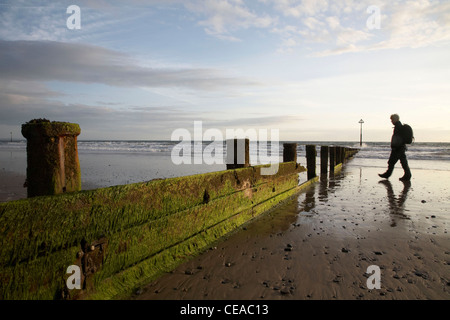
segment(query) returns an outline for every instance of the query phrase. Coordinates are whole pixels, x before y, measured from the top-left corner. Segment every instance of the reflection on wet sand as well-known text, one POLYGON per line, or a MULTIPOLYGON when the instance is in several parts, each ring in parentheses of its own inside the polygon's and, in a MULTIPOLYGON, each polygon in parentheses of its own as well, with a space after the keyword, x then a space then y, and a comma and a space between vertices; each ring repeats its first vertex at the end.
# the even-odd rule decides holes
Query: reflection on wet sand
POLYGON ((325 175, 321 176, 318 184, 310 187, 302 194, 298 198, 299 203, 298 206, 298 213, 310 213, 316 206, 316 192, 319 202, 326 203, 329 199, 329 195, 334 193, 337 188, 341 186, 341 182, 345 176, 344 172, 340 172, 336 174, 330 174, 329 177, 325 175), (304 198, 303 201, 299 199, 304 198))
POLYGON ((388 180, 382 180, 378 182, 386 187, 389 204, 389 208, 391 217, 392 218, 391 227, 395 227, 397 224, 397 219, 410 219, 405 213, 405 202, 407 198, 408 192, 411 186, 411 181, 402 181, 404 186, 402 191, 398 197, 396 198, 391 182, 388 180))
MULTIPOLYGON (((320 177, 319 183, 309 188, 302 194, 298 198, 298 213, 304 216, 312 216, 317 205, 317 200, 321 203, 327 203, 330 199, 330 195, 334 194, 341 186, 347 172, 343 170, 335 174, 330 174, 329 177, 325 175, 320 177)), ((392 220, 390 224, 391 227, 396 227, 399 219, 411 219, 405 212, 405 204, 411 185, 411 181, 403 181, 403 189, 398 197, 395 195, 392 184, 389 180, 382 180, 378 182, 386 187, 389 206, 389 213, 392 220)), ((361 192, 363 171, 362 168, 359 168, 359 185, 358 192, 361 192)))
POLYGON ((320 179, 319 185, 318 198, 320 202, 327 202, 328 200, 328 188, 329 190, 328 184, 328 180, 327 176, 321 176, 320 179))
POLYGON ((259 217, 239 231, 227 237, 201 255, 142 288, 136 299, 214 299, 253 300, 290 299, 294 300, 311 299, 444 299, 449 300, 448 281, 448 218, 448 185, 435 190, 438 179, 450 179, 450 173, 426 171, 428 180, 416 173, 414 183, 420 184, 422 188, 410 188, 409 184, 383 182, 384 187, 377 183, 379 167, 358 166, 355 160, 333 176, 322 178, 282 205, 259 217), (371 265, 384 266, 382 271, 381 290, 368 289, 366 269, 371 265), (428 219, 426 212, 432 210, 434 218, 428 219), (395 229, 390 227, 391 221, 399 223, 395 229), (427 205, 433 201, 433 207, 427 205))
POLYGON ((299 212, 304 212, 309 213, 314 209, 316 205, 315 200, 316 202, 315 193, 315 187, 311 187, 306 190, 304 194, 304 198, 298 206, 299 212))
POLYGON ((337 189, 341 187, 341 183, 345 177, 345 171, 342 170, 338 173, 330 174, 330 176, 321 176, 319 182, 307 187, 303 192, 286 202, 280 207, 275 208, 263 216, 258 218, 258 227, 246 229, 246 235, 252 234, 253 230, 257 235, 264 235, 288 231, 290 227, 300 225, 298 218, 300 214, 303 217, 310 217, 319 212, 314 211, 321 202, 323 204, 329 202, 329 194, 334 194, 337 189))

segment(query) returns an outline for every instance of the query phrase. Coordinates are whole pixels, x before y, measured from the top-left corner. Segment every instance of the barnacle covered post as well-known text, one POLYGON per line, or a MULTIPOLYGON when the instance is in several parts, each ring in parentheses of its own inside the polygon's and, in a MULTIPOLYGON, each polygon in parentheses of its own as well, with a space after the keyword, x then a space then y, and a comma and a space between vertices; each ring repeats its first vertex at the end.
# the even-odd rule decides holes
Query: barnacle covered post
POLYGON ((28 197, 47 195, 51 195, 81 190, 81 177, 77 146, 77 137, 81 131, 78 124, 63 122, 51 122, 45 119, 34 119, 22 125, 22 134, 27 140, 27 179, 26 184, 28 197))

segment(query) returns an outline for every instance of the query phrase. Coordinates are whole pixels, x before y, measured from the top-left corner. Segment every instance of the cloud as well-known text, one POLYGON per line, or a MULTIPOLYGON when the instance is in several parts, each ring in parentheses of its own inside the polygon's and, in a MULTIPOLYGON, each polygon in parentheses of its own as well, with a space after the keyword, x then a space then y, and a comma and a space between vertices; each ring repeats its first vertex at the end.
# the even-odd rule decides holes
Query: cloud
POLYGON ((186 109, 186 104, 179 104, 172 98, 180 92, 197 96, 212 94, 230 95, 246 86, 260 85, 252 80, 228 75, 222 70, 206 68, 184 67, 172 67, 168 66, 155 68, 143 66, 127 54, 93 45, 47 41, 12 41, 0 40, 0 117, 0 124, 5 128, 13 124, 17 126, 34 118, 46 118, 53 120, 75 122, 87 130, 88 137, 103 138, 114 132, 116 138, 151 135, 163 139, 169 138, 172 128, 189 126, 194 120, 213 119, 215 114, 207 112, 199 113, 196 105, 186 109), (110 86, 130 88, 138 92, 142 89, 156 89, 170 92, 170 100, 178 105, 171 106, 159 105, 155 102, 133 106, 126 103, 119 103, 115 100, 110 101, 100 94, 92 100, 72 97, 50 89, 47 85, 48 81, 57 82, 68 82, 61 87, 70 88, 73 83, 92 84, 104 84, 110 86), (75 100, 86 101, 81 103, 75 100))
POLYGON ((381 6, 381 24, 379 30, 350 29, 350 28, 341 29, 336 35, 336 47, 325 50, 316 54, 318 56, 324 56, 355 52, 408 48, 416 48, 432 46, 449 43, 450 39, 450 2, 430 1, 424 0, 422 1, 399 1, 385 4, 381 6))
POLYGON ((313 16, 318 14, 328 9, 329 4, 327 0, 299 0, 301 1, 295 0, 273 0, 276 9, 281 12, 286 16, 289 16, 293 17, 298 18, 306 16, 313 16))
POLYGON ((171 18, 176 17, 185 22, 200 26, 206 34, 225 41, 243 41, 242 30, 257 29, 279 35, 279 52, 290 52, 297 48, 305 48, 305 44, 314 45, 308 49, 314 54, 321 56, 363 51, 421 47, 441 44, 450 41, 450 2, 442 0, 398 0, 394 1, 380 0, 189 0, 129 0, 126 5, 119 1, 98 1, 80 0, 77 4, 82 8, 82 29, 74 33, 66 28, 65 23, 68 16, 64 10, 73 2, 67 0, 62 2, 34 1, 32 7, 27 0, 6 1, 0 11, 0 39, 9 40, 42 40, 72 42, 92 42, 107 41, 105 35, 114 38, 118 33, 135 28, 134 21, 148 21, 156 16, 164 19, 169 12, 171 18), (366 9, 374 5, 381 9, 381 30, 368 30, 366 22, 370 15, 366 9))
POLYGON ((225 40, 236 41, 240 41, 240 39, 232 35, 232 33, 242 29, 255 28, 267 28, 273 25, 276 21, 276 19, 267 14, 261 14, 251 10, 246 6, 243 0, 205 0, 203 1, 188 1, 184 2, 185 7, 190 11, 203 17, 198 23, 198 25, 203 26, 206 33, 225 40))
POLYGON ((229 128, 235 129, 262 128, 280 128, 280 125, 287 125, 300 119, 296 116, 269 116, 263 113, 254 114, 243 111, 235 113, 230 113, 225 110, 220 111, 214 110, 199 112, 194 108, 187 108, 175 105, 165 105, 154 106, 118 104, 113 102, 99 101, 95 104, 71 103, 64 103, 55 98, 57 94, 40 83, 34 82, 16 81, 8 87, 3 84, 7 81, 0 80, 0 129, 0 133, 5 134, 13 129, 20 133, 20 125, 34 118, 46 118, 53 121, 66 121, 80 124, 82 131, 81 139, 134 139, 138 138, 149 139, 170 139, 173 129, 182 128, 192 129, 194 121, 203 121, 205 130, 213 127, 222 130, 229 128))
MULTIPOLYGON (((116 36, 118 31, 118 26, 125 26, 139 19, 144 18, 152 14, 153 10, 141 10, 129 5, 124 5, 115 1, 107 1, 103 0, 95 1, 85 0, 73 1, 69 0, 55 1, 35 0, 37 1, 17 0, 6 0, 0 6, 0 39, 7 40, 51 41, 72 42, 82 42, 88 40, 97 43, 104 40, 105 35, 116 36), (69 6, 76 4, 81 8, 80 16, 81 20, 81 29, 75 31, 68 29, 66 23, 71 14, 66 11, 69 6)), ((147 3, 148 6, 152 5, 156 5, 156 1, 147 3)))
POLYGON ((306 0, 283 0, 279 1, 271 0, 263 0, 267 3, 272 3, 275 10, 284 15, 285 19, 276 27, 271 30, 280 35, 282 39, 281 46, 279 52, 291 52, 297 47, 304 47, 305 44, 314 45, 309 49, 314 52, 319 52, 318 48, 326 47, 329 51, 338 48, 351 46, 369 39, 373 36, 366 29, 365 22, 367 18, 366 10, 367 6, 361 6, 361 3, 354 3, 350 0, 334 1, 330 1, 322 0, 318 1, 306 0), (357 8, 361 12, 356 12, 357 8), (359 17, 355 14, 359 13, 359 17))
POLYGON ((254 81, 224 75, 220 70, 201 68, 153 68, 141 66, 129 56, 123 53, 92 45, 42 41, 8 41, 0 40, 0 73, 4 79, 23 81, 50 81, 55 80, 59 81, 89 83, 99 83, 122 87, 171 87, 186 88, 194 90, 215 90, 246 85, 257 85, 254 81))
POLYGON ((171 130, 175 127, 190 125, 194 120, 198 120, 198 114, 194 111, 175 106, 146 107, 142 106, 122 106, 101 102, 96 105, 77 103, 64 103, 55 98, 56 93, 46 88, 41 83, 15 81, 14 86, 6 87, 1 80, 0 85, 0 128, 13 126, 20 132, 20 125, 34 118, 46 118, 53 121, 65 121, 79 123, 82 128, 83 138, 93 138, 93 134, 98 138, 108 138, 117 139, 127 137, 150 136, 156 135, 162 139, 169 139, 171 130))
POLYGON ((243 29, 256 28, 266 28, 272 26, 277 20, 269 14, 259 13, 248 7, 254 3, 241 0, 131 0, 126 2, 114 0, 110 1, 102 0, 96 1, 80 0, 75 3, 81 8, 81 29, 76 32, 71 31, 66 28, 66 21, 69 16, 66 12, 66 8, 74 3, 68 0, 55 2, 35 1, 31 6, 29 1, 21 0, 7 1, 1 5, 0 18, 0 39, 11 40, 40 40, 74 42, 102 39, 105 34, 114 35, 121 28, 140 19, 154 19, 156 14, 163 17, 165 13, 182 9, 186 12, 197 17, 196 24, 202 27, 205 33, 223 40, 232 41, 242 41, 233 34, 243 29))
POLYGON ((450 42, 450 3, 446 1, 425 0, 417 1, 413 0, 399 1, 365 0, 361 1, 347 0, 326 1, 298 0, 260 0, 267 4, 272 3, 274 9, 287 18, 296 18, 296 20, 286 19, 281 22, 271 30, 282 37, 280 52, 292 52, 294 48, 309 43, 319 45, 311 48, 313 55, 318 56, 334 55, 353 52, 406 48, 416 48, 442 44, 450 42), (367 10, 372 5, 380 7, 381 29, 369 30, 366 24, 371 15, 367 10))
POLYGON ((388 39, 377 44, 372 48, 391 48, 395 49, 403 47, 409 47, 413 48, 426 46, 436 44, 450 40, 450 2, 428 1, 425 0, 421 1, 407 1, 403 4, 397 3, 392 6, 391 14, 386 18, 382 26, 390 35, 388 39))
POLYGON ((290 52, 296 47, 302 46, 306 43, 316 43, 325 45, 325 51, 313 46, 314 55, 321 56, 366 51, 405 48, 415 48, 436 45, 448 42, 450 38, 450 2, 435 0, 399 0, 395 1, 379 0, 261 0, 257 2, 264 5, 263 9, 255 10, 254 2, 239 0, 209 0, 205 1, 185 1, 186 9, 206 17, 197 23, 205 28, 205 32, 222 39, 236 41, 241 40, 234 35, 236 31, 253 27, 266 29, 280 35, 281 52, 290 52), (372 14, 366 11, 371 5, 380 8, 381 14, 381 30, 369 30, 366 23, 372 14), (282 14, 281 18, 275 14, 282 14))

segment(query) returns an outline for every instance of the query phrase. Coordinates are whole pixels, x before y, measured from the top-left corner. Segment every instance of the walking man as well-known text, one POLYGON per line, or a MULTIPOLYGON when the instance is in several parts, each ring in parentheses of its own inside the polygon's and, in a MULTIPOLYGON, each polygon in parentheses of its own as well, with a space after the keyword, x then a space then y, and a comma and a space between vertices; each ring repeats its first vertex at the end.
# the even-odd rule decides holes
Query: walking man
POLYGON ((404 175, 398 180, 405 181, 410 181, 411 177, 411 173, 405 153, 407 149, 402 135, 403 127, 402 123, 400 122, 400 118, 398 114, 393 114, 390 118, 392 123, 395 127, 391 141, 391 153, 388 162, 388 168, 386 172, 378 175, 382 178, 389 178, 393 172, 395 164, 400 160, 402 167, 404 171, 404 175))

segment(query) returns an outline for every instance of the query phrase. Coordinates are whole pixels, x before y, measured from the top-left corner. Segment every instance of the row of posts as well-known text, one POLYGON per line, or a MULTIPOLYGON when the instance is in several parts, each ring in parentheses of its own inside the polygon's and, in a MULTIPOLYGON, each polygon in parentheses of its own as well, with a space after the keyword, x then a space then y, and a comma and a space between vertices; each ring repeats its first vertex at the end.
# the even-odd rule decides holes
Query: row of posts
MULTIPOLYGON (((27 139, 27 178, 26 182, 28 197, 57 194, 81 190, 81 177, 77 146, 77 137, 81 131, 78 125, 64 122, 53 122, 43 119, 37 119, 22 125, 22 133, 27 139)), ((321 175, 328 173, 328 163, 330 173, 334 172, 335 167, 357 152, 357 149, 337 146, 320 146, 321 175)), ((227 141, 227 151, 233 151, 227 153, 227 169, 250 167, 249 144, 249 139, 235 139, 227 141)), ((307 176, 308 180, 316 177, 316 161, 317 153, 315 145, 306 145, 307 176)), ((297 143, 283 143, 283 162, 297 162, 297 143)))
MULTIPOLYGON (((340 146, 320 146, 320 174, 325 176, 328 172, 334 173, 336 166, 345 162, 345 160, 349 158, 359 151, 358 149, 340 146)), ((227 169, 233 169, 246 167, 250 167, 249 158, 249 139, 235 139, 233 144, 234 146, 233 159, 227 159, 227 169), (244 150, 244 156, 239 156, 239 150, 244 150), (242 148, 239 148, 239 143, 242 148)), ((306 145, 305 148, 306 151, 307 175, 308 180, 315 178, 317 176, 316 171, 317 145, 306 145)), ((297 162, 297 143, 283 143, 283 162, 297 162)), ((229 146, 228 144, 228 143, 233 140, 227 141, 227 151, 229 146)))
MULTIPOLYGON (((330 173, 334 173, 336 165, 342 164, 349 158, 358 152, 359 149, 340 146, 320 146, 320 174, 324 175, 328 174, 328 168, 330 173)), ((316 145, 306 145, 307 176, 308 180, 316 177, 316 162, 317 152, 316 145)))

